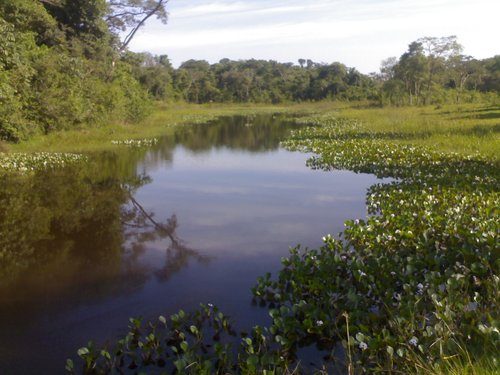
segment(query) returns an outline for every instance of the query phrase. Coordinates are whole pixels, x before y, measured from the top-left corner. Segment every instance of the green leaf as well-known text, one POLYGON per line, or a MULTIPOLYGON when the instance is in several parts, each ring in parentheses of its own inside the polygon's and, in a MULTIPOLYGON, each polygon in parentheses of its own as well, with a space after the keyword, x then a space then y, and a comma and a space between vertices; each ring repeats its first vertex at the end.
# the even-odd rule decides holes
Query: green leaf
POLYGON ((190 326, 190 331, 195 335, 199 334, 197 333, 199 332, 197 327, 193 325, 190 326))
POLYGON ((186 341, 182 341, 184 342, 181 342, 180 346, 183 351, 186 352, 188 349, 188 343, 186 341))
POLYGON ((89 349, 87 347, 83 347, 77 350, 77 352, 78 356, 82 357, 88 354, 89 354, 89 349))
POLYGON ((68 359, 67 358, 66 363, 65 369, 68 371, 72 372, 74 369, 74 363, 72 359, 68 359))
POLYGON ((252 354, 247 359, 247 365, 254 369, 257 367, 258 363, 258 357, 256 355, 252 354))

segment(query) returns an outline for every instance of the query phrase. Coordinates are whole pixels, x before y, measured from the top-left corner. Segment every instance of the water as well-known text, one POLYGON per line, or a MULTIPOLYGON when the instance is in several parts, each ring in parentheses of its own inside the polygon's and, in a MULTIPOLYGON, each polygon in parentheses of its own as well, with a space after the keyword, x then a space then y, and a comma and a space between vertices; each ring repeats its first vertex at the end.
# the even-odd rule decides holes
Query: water
POLYGON ((341 171, 333 172, 312 171, 305 166, 306 154, 289 152, 279 147, 279 141, 297 126, 270 115, 252 118, 228 118, 210 124, 188 126, 149 149, 123 148, 119 151, 91 156, 88 164, 59 171, 46 171, 29 178, 1 180, 0 189, 0 247, 4 255, 0 260, 0 374, 64 374, 65 358, 76 357, 76 350, 91 339, 100 344, 125 335, 129 316, 152 319, 184 309, 196 309, 200 302, 215 304, 235 321, 239 329, 269 322, 267 310, 253 305, 250 289, 259 275, 280 270, 280 258, 286 256, 290 246, 319 247, 323 235, 340 233, 346 219, 366 216, 365 201, 366 189, 377 181, 374 176, 341 171))

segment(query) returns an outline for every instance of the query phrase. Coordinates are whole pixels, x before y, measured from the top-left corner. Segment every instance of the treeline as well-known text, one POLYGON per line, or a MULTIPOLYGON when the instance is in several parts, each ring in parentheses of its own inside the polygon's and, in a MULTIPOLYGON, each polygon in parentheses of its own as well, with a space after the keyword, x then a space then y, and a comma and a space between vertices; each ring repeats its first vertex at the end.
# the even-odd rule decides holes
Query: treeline
POLYGON ((480 60, 462 54, 463 48, 457 41, 455 36, 441 38, 429 37, 422 38, 410 44, 407 51, 398 58, 392 57, 383 61, 379 74, 373 75, 374 79, 380 83, 380 101, 387 103, 401 105, 422 105, 439 103, 469 101, 477 99, 479 93, 493 92, 493 97, 500 93, 500 54, 488 59, 480 60))
POLYGON ((159 100, 170 99, 199 103, 216 102, 256 102, 277 103, 285 101, 305 101, 331 99, 350 100, 373 99, 377 98, 376 83, 369 77, 340 63, 326 64, 315 63, 310 60, 300 60, 300 66, 292 63, 283 63, 255 59, 235 61, 223 59, 213 65, 203 60, 189 60, 180 65, 179 69, 174 69, 170 64, 167 56, 154 56, 148 53, 129 53, 126 59, 135 66, 132 72, 152 97, 159 100))
POLYGON ((160 100, 183 100, 196 103, 219 102, 260 102, 277 103, 285 101, 318 101, 327 99, 340 100, 372 100, 382 104, 403 105, 425 105, 478 100, 487 92, 493 92, 494 97, 500 93, 500 55, 480 61, 461 54, 463 48, 454 36, 441 38, 423 38, 410 44, 408 50, 399 58, 393 57, 383 61, 380 73, 366 75, 337 62, 331 64, 319 63, 299 58, 298 64, 259 60, 247 60, 233 61, 225 58, 213 65, 203 60, 189 60, 176 69, 172 67, 166 55, 156 56, 149 53, 128 53, 126 59, 133 67, 133 73, 152 98, 160 100))
POLYGON ((85 124, 100 124, 112 121, 135 122, 147 115, 151 100, 184 101, 194 103, 225 102, 245 103, 249 102, 270 103, 330 100, 369 100, 392 105, 417 105, 478 100, 485 93, 497 97, 500 90, 500 55, 482 61, 461 54, 462 50, 455 37, 437 38, 423 38, 411 43, 407 51, 398 58, 384 60, 380 73, 365 75, 338 62, 327 64, 299 58, 298 64, 259 60, 233 61, 225 58, 214 65, 202 60, 190 60, 174 69, 166 55, 155 56, 148 53, 132 53, 126 47, 137 30, 150 16, 155 16, 166 22, 165 0, 91 0, 83 1, 61 0, 1 0, 0 6, 0 139, 15 142, 36 134, 72 128, 85 124))

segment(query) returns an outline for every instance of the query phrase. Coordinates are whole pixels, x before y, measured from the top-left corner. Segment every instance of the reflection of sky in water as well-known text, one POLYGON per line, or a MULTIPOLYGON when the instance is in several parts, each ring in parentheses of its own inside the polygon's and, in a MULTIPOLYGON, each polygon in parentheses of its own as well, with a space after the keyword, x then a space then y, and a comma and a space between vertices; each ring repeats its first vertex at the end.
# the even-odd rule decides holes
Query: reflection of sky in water
POLYGON ((188 242, 191 247, 209 254, 236 257, 279 253, 284 256, 289 246, 299 243, 309 246, 319 246, 321 237, 327 233, 337 234, 342 228, 343 220, 353 217, 363 217, 365 213, 364 197, 367 187, 376 181, 373 176, 356 174, 344 171, 330 172, 312 171, 304 166, 307 155, 300 153, 291 153, 281 150, 257 154, 230 151, 225 149, 213 150, 202 158, 195 157, 182 147, 176 149, 171 169, 157 169, 153 166, 144 166, 145 171, 153 178, 153 183, 140 189, 136 197, 147 209, 155 212, 158 219, 163 220, 173 213, 177 215, 180 225, 177 231, 178 236, 188 242))
MULTIPOLYGON (((135 196, 142 204, 146 210, 155 212, 155 218, 161 221, 175 213, 179 222, 177 234, 188 246, 213 259, 207 265, 194 262, 174 276, 165 284, 149 283, 145 289, 160 290, 189 306, 196 306, 199 301, 209 301, 222 307, 239 322, 245 325, 256 324, 255 319, 263 319, 268 315, 265 310, 250 307, 251 294, 249 290, 254 284, 257 277, 268 271, 277 272, 280 267, 280 259, 288 254, 289 247, 299 244, 310 247, 321 246, 321 237, 327 233, 336 234, 343 229, 343 223, 347 218, 364 217, 366 213, 364 201, 367 188, 377 180, 373 176, 342 171, 332 172, 313 171, 304 166, 307 155, 300 153, 291 153, 281 149, 271 152, 251 153, 220 148, 203 153, 202 157, 178 146, 173 154, 173 161, 169 168, 157 168, 156 163, 139 167, 152 177, 153 182, 141 188, 135 196)), ((168 242, 151 243, 142 260, 152 265, 159 263, 168 242)), ((175 303, 165 305, 170 309, 175 303)))
POLYGON ((175 213, 179 225, 175 233, 183 245, 210 259, 204 263, 191 256, 166 278, 159 277, 157 271, 167 266, 166 250, 171 244, 168 237, 143 243, 143 249, 131 260, 124 257, 123 280, 108 280, 113 277, 102 273, 90 282, 66 286, 69 291, 57 300, 41 286, 37 293, 38 302, 22 311, 14 310, 4 316, 19 315, 16 322, 0 324, 0 340, 9 340, 9 345, 0 345, 0 368, 8 366, 11 374, 27 374, 41 368, 52 374, 64 373, 64 362, 67 357, 75 357, 76 350, 91 338, 100 343, 124 335, 129 316, 142 316, 148 319, 173 313, 180 309, 193 310, 202 302, 216 304, 243 328, 266 323, 269 318, 266 309, 252 306, 250 289, 258 277, 269 271, 275 273, 280 269, 280 259, 288 254, 288 248, 297 244, 310 247, 320 246, 322 235, 341 232, 345 219, 366 216, 365 201, 366 189, 377 180, 372 176, 342 171, 334 172, 312 171, 304 165, 308 155, 277 149, 259 152, 219 146, 195 153, 182 146, 170 146, 153 150, 136 169, 151 176, 152 182, 138 189, 134 196, 146 211, 153 213, 155 221, 164 222, 175 213), (30 354, 30 362, 24 360, 26 346, 43 349, 30 354))

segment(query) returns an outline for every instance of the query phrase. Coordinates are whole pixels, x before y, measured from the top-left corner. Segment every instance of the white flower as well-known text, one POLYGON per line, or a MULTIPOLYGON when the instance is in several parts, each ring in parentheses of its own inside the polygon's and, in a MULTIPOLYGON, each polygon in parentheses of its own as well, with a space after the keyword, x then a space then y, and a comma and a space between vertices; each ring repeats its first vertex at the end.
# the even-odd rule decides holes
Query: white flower
POLYGON ((321 326, 325 323, 321 320, 317 320, 316 323, 317 326, 321 326))
POLYGON ((359 348, 364 351, 365 350, 369 347, 368 346, 365 342, 361 342, 359 345, 359 348))
POLYGON ((418 339, 415 337, 413 337, 407 342, 411 345, 416 347, 418 344, 418 339))

